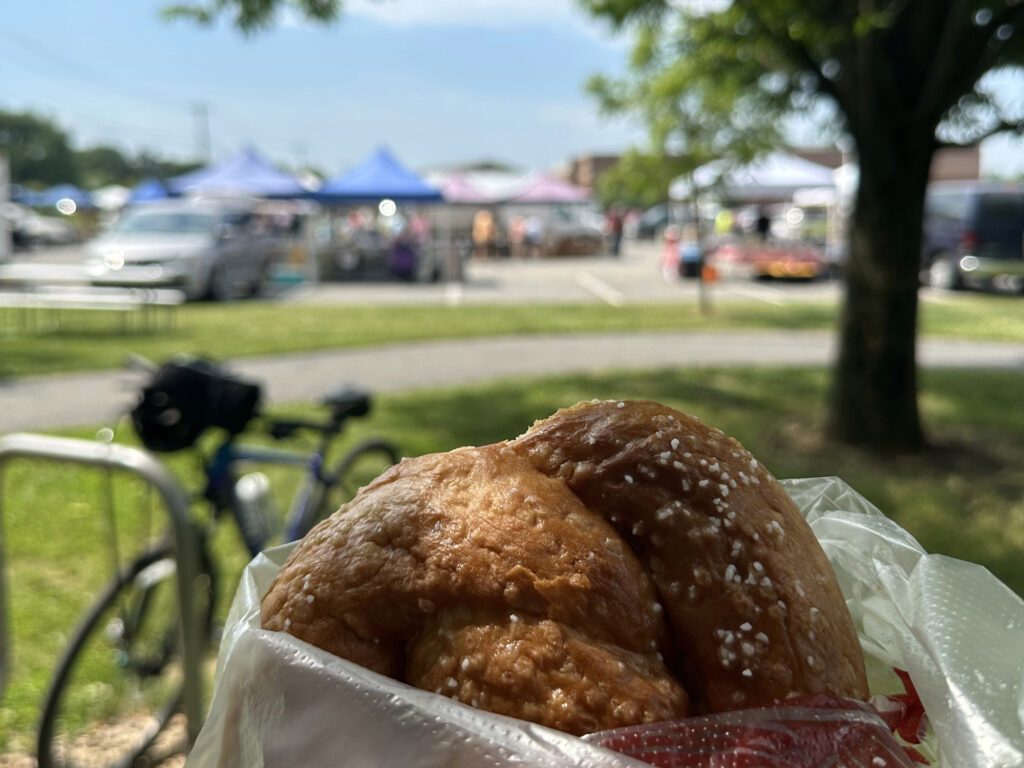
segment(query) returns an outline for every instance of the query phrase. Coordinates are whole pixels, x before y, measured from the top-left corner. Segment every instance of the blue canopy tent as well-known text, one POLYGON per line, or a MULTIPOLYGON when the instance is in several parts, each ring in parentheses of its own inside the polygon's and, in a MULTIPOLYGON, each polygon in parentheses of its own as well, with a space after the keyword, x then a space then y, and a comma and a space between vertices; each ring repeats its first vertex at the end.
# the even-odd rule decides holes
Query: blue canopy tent
MULTIPOLYGON (((424 204, 443 203, 444 199, 440 191, 403 166, 386 148, 380 148, 350 171, 327 181, 310 197, 326 206, 352 206, 389 200, 398 204, 424 204)), ((388 273, 408 279, 436 280, 442 277, 449 278, 458 272, 450 245, 439 246, 436 241, 414 246, 407 235, 404 217, 399 217, 393 241, 383 239, 375 228, 363 231, 353 237, 356 268, 348 270, 365 278, 369 274, 384 276, 388 273)), ((441 238, 446 244, 449 238, 446 232, 441 238)))
POLYGON ((13 183, 9 185, 9 193, 11 201, 25 205, 32 206, 35 198, 39 193, 27 188, 19 184, 13 183))
POLYGON ((129 204, 165 199, 169 196, 169 191, 163 182, 155 178, 150 178, 144 180, 132 188, 131 192, 128 199, 129 204))
POLYGON ((66 199, 72 200, 78 208, 92 206, 92 198, 90 193, 72 184, 59 184, 42 191, 34 191, 23 188, 17 190, 13 196, 14 201, 33 207, 53 207, 60 201, 66 199))
POLYGON ((10 187, 10 194, 13 201, 27 206, 34 207, 42 204, 40 201, 42 200, 43 192, 30 189, 18 184, 12 184, 10 187))
POLYGON ((297 178, 278 169, 253 148, 246 148, 235 155, 223 161, 168 180, 167 189, 174 195, 198 194, 215 195, 248 195, 285 198, 306 196, 308 191, 297 178))
POLYGON ((443 198, 441 192, 401 165, 387 149, 381 148, 357 166, 346 173, 325 182, 319 190, 311 195, 316 200, 327 203, 332 202, 338 203, 373 202, 385 199, 401 202, 413 203, 442 202, 443 198))

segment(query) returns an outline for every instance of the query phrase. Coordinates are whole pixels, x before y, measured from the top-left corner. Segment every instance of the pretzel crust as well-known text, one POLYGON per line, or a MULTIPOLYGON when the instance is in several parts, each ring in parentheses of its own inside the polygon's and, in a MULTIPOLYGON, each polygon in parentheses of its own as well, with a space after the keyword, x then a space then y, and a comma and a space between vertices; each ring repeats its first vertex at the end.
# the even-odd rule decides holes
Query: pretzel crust
POLYGON ((769 704, 794 694, 825 693, 866 700, 868 691, 860 643, 832 568, 806 520, 775 478, 738 442, 695 418, 654 402, 605 402, 578 404, 537 423, 511 446, 544 474, 562 480, 590 510, 610 520, 655 581, 673 633, 675 652, 669 662, 694 700, 695 710, 715 712, 769 704))
POLYGON ((599 401, 563 409, 510 442, 407 459, 386 472, 296 546, 262 602, 263 627, 286 632, 365 667, 477 707, 578 734, 622 726, 774 703, 795 694, 824 693, 863 699, 868 695, 861 648, 833 572, 807 522, 772 475, 734 440, 679 411, 648 401, 599 401))
POLYGON ((682 716, 688 711, 686 694, 662 661, 670 649, 665 621, 651 579, 611 526, 585 508, 561 481, 544 476, 508 446, 501 444, 406 459, 366 488, 346 508, 314 528, 295 549, 262 602, 262 622, 371 669, 488 709, 546 724, 573 733, 682 716))

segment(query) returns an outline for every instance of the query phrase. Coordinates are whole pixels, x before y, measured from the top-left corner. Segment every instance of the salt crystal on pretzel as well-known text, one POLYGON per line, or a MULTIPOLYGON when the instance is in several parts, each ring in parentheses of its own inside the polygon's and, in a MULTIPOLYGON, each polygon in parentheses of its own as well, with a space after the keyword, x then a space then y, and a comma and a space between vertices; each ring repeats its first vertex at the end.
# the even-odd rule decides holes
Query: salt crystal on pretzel
POLYGON ((867 688, 860 645, 830 565, 805 520, 772 475, 738 443, 694 418, 654 402, 595 401, 559 411, 511 442, 406 460, 387 472, 297 545, 261 604, 263 626, 289 633, 367 667, 481 708, 577 733, 774 703, 791 695, 821 693, 865 699, 867 688))
POLYGON ((769 704, 795 694, 826 693, 865 700, 868 694, 861 647, 832 568, 807 522, 774 477, 741 444, 693 417, 650 401, 583 402, 538 422, 510 445, 541 471, 564 482, 590 510, 611 521, 653 577, 673 631, 675 654, 668 663, 680 676, 698 711, 721 711, 769 704))

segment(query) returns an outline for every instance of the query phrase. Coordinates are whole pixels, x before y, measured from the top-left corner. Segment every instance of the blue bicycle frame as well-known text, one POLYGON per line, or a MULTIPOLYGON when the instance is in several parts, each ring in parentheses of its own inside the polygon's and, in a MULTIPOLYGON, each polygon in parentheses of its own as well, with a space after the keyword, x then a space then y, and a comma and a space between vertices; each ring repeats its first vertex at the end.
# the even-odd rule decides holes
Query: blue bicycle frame
POLYGON ((230 438, 219 446, 205 468, 207 486, 205 495, 219 509, 230 508, 246 546, 252 556, 262 551, 276 534, 268 525, 268 521, 238 502, 235 495, 235 484, 238 480, 237 465, 242 462, 286 466, 305 466, 307 470, 305 479, 285 518, 283 530, 287 541, 292 541, 301 537, 306 532, 299 529, 304 517, 303 513, 317 483, 329 487, 333 482, 321 473, 325 457, 319 452, 307 453, 236 443, 230 438))

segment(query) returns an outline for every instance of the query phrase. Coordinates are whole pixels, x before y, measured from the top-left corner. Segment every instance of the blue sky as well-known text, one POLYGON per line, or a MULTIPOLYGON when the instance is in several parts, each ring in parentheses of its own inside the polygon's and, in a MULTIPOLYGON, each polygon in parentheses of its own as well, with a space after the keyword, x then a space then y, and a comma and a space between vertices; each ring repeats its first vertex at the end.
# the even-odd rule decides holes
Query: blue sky
MULTIPOLYGON (((170 0, 29 0, 5 4, 0 26, 0 109, 36 111, 59 120, 79 147, 109 142, 132 150, 148 148, 168 157, 193 158, 198 149, 196 104, 207 106, 214 157, 225 156, 244 144, 254 144, 278 162, 295 166, 307 160, 330 174, 344 170, 381 145, 388 145, 404 162, 419 168, 483 159, 498 159, 528 168, 549 168, 577 154, 618 151, 643 139, 639 126, 602 117, 582 88, 589 74, 620 72, 628 54, 628 43, 577 10, 573 0, 349 0, 343 19, 327 27, 306 26, 286 17, 275 29, 246 38, 225 25, 210 29, 160 21, 159 10, 170 0)), ((986 168, 1024 168, 1024 144, 995 141, 982 152, 986 168)))
POLYGON ((226 26, 205 30, 187 22, 167 23, 159 19, 160 0, 36 0, 6 4, 0 23, 0 107, 13 110, 31 109, 58 119, 81 147, 107 141, 133 149, 150 148, 172 157, 190 157, 198 148, 195 104, 207 105, 214 155, 226 155, 245 142, 255 144, 279 162, 295 164, 306 158, 329 173, 344 169, 383 143, 417 168, 489 157, 528 167, 549 167, 579 153, 617 150, 641 136, 637 127, 601 117, 582 87, 589 74, 621 70, 627 50, 623 40, 613 40, 598 23, 576 11, 570 0, 352 0, 342 20, 326 28, 301 25, 286 19, 273 30, 246 38, 226 26))

